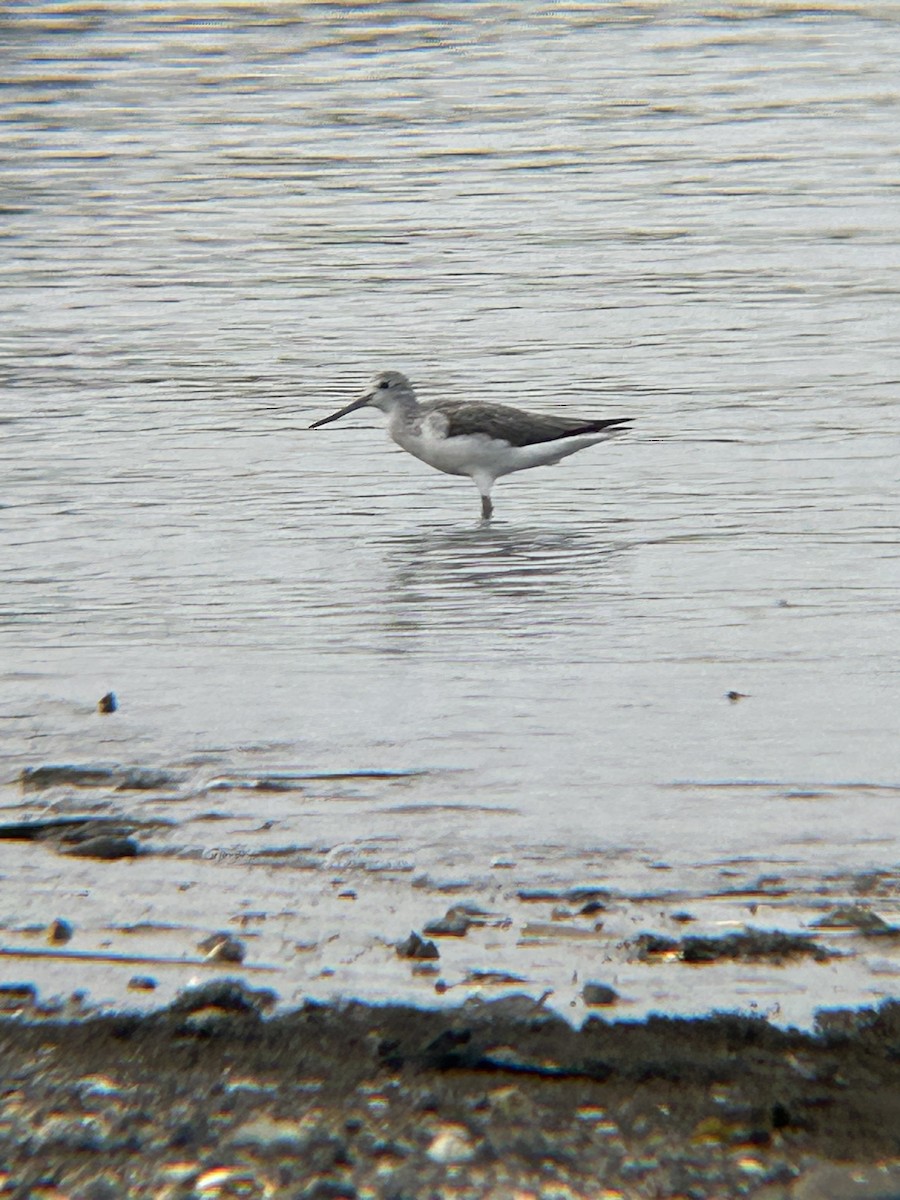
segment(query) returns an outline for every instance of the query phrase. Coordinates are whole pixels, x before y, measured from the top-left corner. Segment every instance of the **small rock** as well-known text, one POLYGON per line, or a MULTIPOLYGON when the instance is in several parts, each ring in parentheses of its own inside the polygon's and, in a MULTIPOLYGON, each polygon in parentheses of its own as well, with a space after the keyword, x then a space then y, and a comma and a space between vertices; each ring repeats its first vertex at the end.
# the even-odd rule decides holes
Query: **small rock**
POLYGON ((241 1125, 230 1134, 228 1139, 232 1144, 251 1146, 262 1149, 302 1150, 309 1137, 309 1132, 300 1121, 289 1119, 277 1119, 263 1113, 241 1125))
POLYGON ((866 934, 882 934, 891 930, 891 926, 876 913, 860 905, 853 905, 838 908, 818 919, 810 923, 812 927, 821 928, 854 928, 866 934))
POLYGON ((476 1151, 471 1137, 467 1129, 463 1125, 448 1124, 439 1130, 428 1147, 427 1154, 432 1161, 444 1164, 462 1163, 471 1161, 476 1151))
POLYGON ((152 977, 148 976, 133 976, 129 981, 127 985, 130 990, 137 990, 146 991, 155 990, 158 985, 156 980, 152 977))
POLYGON ((67 921, 57 917, 48 928, 47 935, 47 939, 50 943, 57 944, 63 944, 67 942, 72 938, 74 931, 73 926, 67 921))
POLYGON ((683 938, 681 957, 683 961, 693 963, 713 962, 724 959, 733 959, 746 961, 765 959, 777 962, 793 957, 808 956, 820 962, 832 957, 831 952, 812 941, 806 936, 774 930, 762 930, 749 928, 741 932, 709 937, 694 936, 683 938))
POLYGON ((582 992, 582 998, 585 1005, 592 1007, 608 1006, 615 1004, 619 997, 615 989, 607 985, 595 982, 589 982, 584 985, 582 992))
POLYGON ((116 712, 118 708, 118 703, 116 695, 112 692, 108 692, 100 699, 97 706, 98 710, 101 714, 110 714, 116 712))
POLYGON ((140 853, 138 844, 133 838, 110 835, 100 835, 79 843, 63 851, 67 856, 84 857, 110 861, 119 859, 136 857, 140 853))
POLYGON ((246 951, 245 943, 226 932, 212 934, 197 944, 197 949, 204 953, 208 960, 238 963, 243 962, 246 951))
POLYGON ((396 949, 398 956, 411 959, 436 959, 440 957, 438 949, 433 942, 424 940, 413 930, 408 938, 397 944, 396 949))
POLYGON ((171 1004, 170 1011, 176 1014, 190 1013, 209 1007, 216 1007, 233 1013, 257 1015, 273 1007, 277 1000, 277 994, 269 989, 253 989, 238 980, 224 979, 208 983, 198 987, 185 989, 171 1004))
POLYGON ((243 1167, 222 1166, 203 1171, 193 1182, 193 1191, 203 1197, 246 1196, 256 1196, 260 1194, 257 1178, 253 1172, 243 1167))
POLYGON ((424 925, 423 934, 434 937, 460 937, 465 936, 473 922, 466 914, 458 909, 450 909, 444 917, 424 925))
POLYGON ((650 956, 676 953, 681 948, 678 941, 661 935, 642 933, 633 942, 639 958, 644 959, 650 956))
POLYGON ((736 703, 744 698, 748 698, 747 694, 732 690, 725 694, 725 698, 732 703, 736 703))

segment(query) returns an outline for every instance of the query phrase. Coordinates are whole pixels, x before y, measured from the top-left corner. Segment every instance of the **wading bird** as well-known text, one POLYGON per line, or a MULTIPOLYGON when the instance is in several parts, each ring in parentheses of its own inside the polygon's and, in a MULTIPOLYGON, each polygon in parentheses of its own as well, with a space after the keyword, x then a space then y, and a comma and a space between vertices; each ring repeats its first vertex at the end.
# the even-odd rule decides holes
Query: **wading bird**
POLYGON ((566 416, 535 414, 509 406, 477 401, 441 400, 420 404, 408 379, 401 372, 389 371, 375 375, 364 394, 342 409, 310 425, 313 430, 365 407, 377 408, 386 415, 389 435, 400 447, 441 472, 472 478, 481 496, 482 520, 489 521, 493 513, 491 489, 499 477, 524 469, 556 463, 567 456, 609 438, 629 424, 631 418, 583 419, 566 416))

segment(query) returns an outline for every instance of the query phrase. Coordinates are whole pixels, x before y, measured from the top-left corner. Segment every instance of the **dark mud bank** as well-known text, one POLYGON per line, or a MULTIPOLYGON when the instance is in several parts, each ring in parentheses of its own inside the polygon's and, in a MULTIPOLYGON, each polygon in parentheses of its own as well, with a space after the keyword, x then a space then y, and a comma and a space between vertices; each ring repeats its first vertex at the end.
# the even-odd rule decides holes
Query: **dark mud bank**
POLYGON ((129 1196, 194 1196, 414 1197, 452 1195, 719 1196, 804 1197, 900 1195, 900 1005, 824 1018, 816 1036, 777 1029, 761 1019, 726 1015, 692 1020, 657 1018, 629 1023, 590 1018, 580 1031, 521 996, 445 1010, 316 1004, 271 1019, 262 1015, 266 997, 234 984, 213 984, 150 1016, 101 1016, 77 1023, 0 1021, 0 1051, 4 1096, 0 1130, 1 1194, 26 1197, 42 1186, 77 1197, 129 1196), (868 1174, 831 1165, 844 1162, 875 1164, 868 1174))

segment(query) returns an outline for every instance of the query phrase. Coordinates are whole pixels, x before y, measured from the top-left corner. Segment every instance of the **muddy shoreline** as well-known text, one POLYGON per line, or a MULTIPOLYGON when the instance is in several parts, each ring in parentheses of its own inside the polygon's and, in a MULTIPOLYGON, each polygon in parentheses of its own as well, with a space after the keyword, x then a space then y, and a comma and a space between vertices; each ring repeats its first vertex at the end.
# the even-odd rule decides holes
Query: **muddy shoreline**
POLYGON ((216 1196, 393 1197, 452 1196, 717 1197, 885 1197, 900 1195, 900 1005, 824 1015, 815 1035, 777 1028, 761 1018, 725 1015, 689 1020, 658 1017, 632 1023, 591 1016, 578 1031, 530 997, 513 996, 440 1010, 388 1005, 307 1003, 293 1012, 265 1015, 272 996, 237 982, 218 981, 183 994, 169 1008, 153 1013, 91 1016, 83 1021, 2 1019, 0 1037, 4 1095, 0 1123, 0 1194, 13 1197, 216 1196))

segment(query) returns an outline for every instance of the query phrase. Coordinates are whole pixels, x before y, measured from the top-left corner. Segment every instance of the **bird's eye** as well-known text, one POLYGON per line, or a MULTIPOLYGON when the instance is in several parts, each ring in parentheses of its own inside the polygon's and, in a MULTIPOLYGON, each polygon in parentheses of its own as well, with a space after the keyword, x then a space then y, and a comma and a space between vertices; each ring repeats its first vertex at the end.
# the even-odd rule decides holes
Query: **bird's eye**
POLYGON ((381 389, 387 389, 389 386, 389 381, 385 380, 381 380, 378 386, 381 389))

